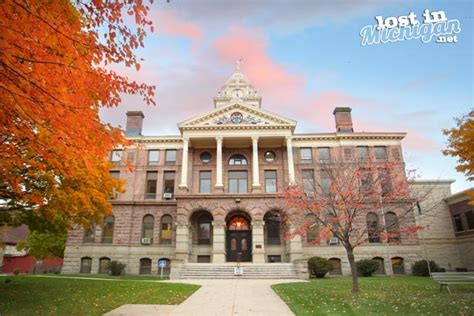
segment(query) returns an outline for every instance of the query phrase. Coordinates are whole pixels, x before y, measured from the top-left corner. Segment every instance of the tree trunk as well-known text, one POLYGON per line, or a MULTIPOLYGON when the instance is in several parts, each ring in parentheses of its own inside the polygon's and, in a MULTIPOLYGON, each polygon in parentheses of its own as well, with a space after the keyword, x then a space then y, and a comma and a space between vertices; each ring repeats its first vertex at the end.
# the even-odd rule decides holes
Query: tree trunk
POLYGON ((357 271, 354 255, 352 247, 348 246, 349 247, 345 247, 348 259, 350 266, 352 277, 352 292, 355 293, 360 291, 359 287, 357 271))

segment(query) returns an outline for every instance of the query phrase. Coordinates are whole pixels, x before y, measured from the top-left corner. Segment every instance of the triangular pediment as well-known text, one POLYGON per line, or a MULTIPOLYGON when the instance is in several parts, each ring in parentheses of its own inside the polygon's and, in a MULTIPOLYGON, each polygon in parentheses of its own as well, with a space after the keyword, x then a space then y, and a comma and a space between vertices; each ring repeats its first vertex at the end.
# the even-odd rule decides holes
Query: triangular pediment
POLYGON ((291 127, 293 128, 297 125, 295 121, 273 113, 257 108, 253 106, 245 105, 236 102, 227 106, 217 108, 209 112, 182 122, 178 126, 180 130, 199 127, 217 127, 224 126, 228 127, 257 126, 269 126, 291 127))

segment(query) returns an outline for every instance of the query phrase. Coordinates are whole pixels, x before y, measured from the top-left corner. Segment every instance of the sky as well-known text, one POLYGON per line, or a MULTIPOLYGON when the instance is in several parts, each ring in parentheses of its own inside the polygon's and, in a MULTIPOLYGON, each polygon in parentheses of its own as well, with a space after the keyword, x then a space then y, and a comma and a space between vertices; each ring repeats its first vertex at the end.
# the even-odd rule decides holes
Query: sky
POLYGON ((455 171, 456 159, 441 154, 448 141, 441 130, 455 126, 454 119, 473 110, 473 3, 469 0, 435 1, 415 1, 335 0, 329 1, 307 0, 291 1, 211 0, 154 1, 150 15, 156 29, 146 39, 145 46, 136 52, 143 60, 140 72, 117 66, 117 70, 131 79, 156 85, 156 106, 148 106, 139 97, 124 95, 120 107, 100 111, 101 119, 115 126, 125 126, 126 111, 139 110, 145 112, 143 135, 178 135, 177 123, 213 109, 213 98, 233 72, 237 59, 242 58, 241 69, 262 97, 262 108, 298 121, 296 133, 335 132, 332 110, 337 106, 351 106, 355 132, 407 132, 407 137, 401 142, 407 168, 417 170, 422 179, 453 179, 452 191, 457 192, 473 186, 464 175, 455 171), (420 24, 424 23, 422 15, 425 9, 445 12, 447 20, 459 20, 461 30, 455 43, 436 43, 437 35, 428 44, 416 39, 362 46, 359 33, 364 26, 377 24, 375 16, 386 18, 404 16, 414 12, 420 24))

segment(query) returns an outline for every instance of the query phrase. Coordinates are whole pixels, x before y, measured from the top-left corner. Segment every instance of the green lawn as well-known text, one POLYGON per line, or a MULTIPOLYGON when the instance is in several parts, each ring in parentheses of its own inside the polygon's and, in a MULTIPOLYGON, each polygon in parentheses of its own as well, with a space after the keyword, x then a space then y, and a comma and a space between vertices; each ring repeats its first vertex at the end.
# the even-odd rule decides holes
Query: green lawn
POLYGON ((0 315, 48 315, 52 314, 61 315, 101 315, 124 304, 179 304, 200 287, 196 285, 163 283, 159 282, 143 282, 139 280, 131 280, 127 279, 116 281, 37 277, 31 276, 1 276, 0 281, 0 315), (4 284, 6 279, 12 280, 9 285, 4 284))
POLYGON ((439 292, 439 286, 429 278, 405 276, 407 277, 379 277, 359 278, 361 292, 355 295, 351 293, 351 279, 347 277, 318 279, 305 283, 279 284, 273 286, 274 291, 285 301, 296 315, 438 315, 474 315, 474 287, 456 286, 450 288, 456 292, 450 295, 443 290, 443 294, 439 292))

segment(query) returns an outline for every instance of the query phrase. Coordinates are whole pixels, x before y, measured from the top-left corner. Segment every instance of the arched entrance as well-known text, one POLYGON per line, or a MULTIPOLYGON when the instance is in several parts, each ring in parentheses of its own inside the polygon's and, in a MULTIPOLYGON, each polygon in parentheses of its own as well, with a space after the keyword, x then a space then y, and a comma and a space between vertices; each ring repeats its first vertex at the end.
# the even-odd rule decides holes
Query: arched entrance
POLYGON ((226 244, 227 262, 234 262, 238 261, 243 262, 248 262, 252 261, 252 234, 251 230, 250 219, 245 214, 237 213, 230 216, 227 221, 226 244))

